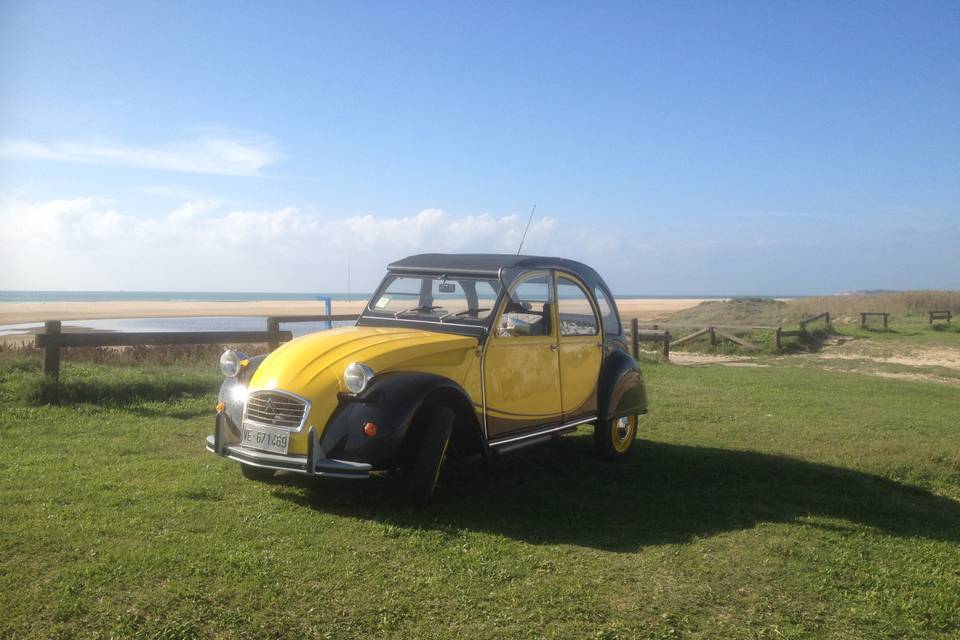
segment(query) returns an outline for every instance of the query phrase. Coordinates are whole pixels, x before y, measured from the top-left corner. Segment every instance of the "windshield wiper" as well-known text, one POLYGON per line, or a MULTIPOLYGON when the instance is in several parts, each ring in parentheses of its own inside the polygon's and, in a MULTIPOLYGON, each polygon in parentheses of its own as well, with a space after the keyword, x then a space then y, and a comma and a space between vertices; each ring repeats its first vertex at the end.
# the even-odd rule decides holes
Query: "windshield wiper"
POLYGON ((411 308, 402 310, 395 313, 394 316, 396 318, 403 314, 413 312, 429 312, 443 307, 435 305, 422 305, 415 307, 411 308))
POLYGON ((484 311, 489 311, 489 308, 479 308, 475 309, 469 309, 463 310, 456 312, 452 312, 444 315, 440 317, 440 322, 443 322, 445 318, 450 317, 456 317, 468 314, 474 313, 478 313, 484 311))

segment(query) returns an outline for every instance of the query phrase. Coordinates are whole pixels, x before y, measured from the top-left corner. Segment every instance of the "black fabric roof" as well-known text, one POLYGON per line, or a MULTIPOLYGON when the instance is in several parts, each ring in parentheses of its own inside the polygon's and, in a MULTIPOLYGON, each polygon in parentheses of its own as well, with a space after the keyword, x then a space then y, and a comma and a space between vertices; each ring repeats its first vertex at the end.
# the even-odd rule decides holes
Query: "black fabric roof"
MULTIPOLYGON (((590 267, 579 262, 561 258, 523 255, 497 254, 445 254, 434 253, 414 255, 389 264, 388 269, 395 272, 412 272, 436 274, 447 274, 497 276, 501 268, 506 271, 517 269, 558 269, 568 271, 578 276, 588 284, 603 283, 598 274, 590 267)), ((515 273, 505 274, 505 279, 510 280, 515 273)))

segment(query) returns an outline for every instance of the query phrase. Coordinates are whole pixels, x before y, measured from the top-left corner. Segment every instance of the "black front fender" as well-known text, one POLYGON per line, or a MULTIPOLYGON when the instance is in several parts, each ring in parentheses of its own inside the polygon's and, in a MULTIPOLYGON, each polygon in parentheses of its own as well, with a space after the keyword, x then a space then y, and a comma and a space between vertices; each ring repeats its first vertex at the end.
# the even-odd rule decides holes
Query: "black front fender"
POLYGON ((445 404, 455 411, 458 424, 466 424, 478 433, 479 426, 467 393, 454 381, 438 375, 419 372, 392 372, 375 376, 369 387, 357 396, 342 394, 339 405, 331 417, 322 434, 320 445, 326 456, 339 459, 367 463, 381 469, 393 466, 406 440, 417 411, 427 403, 445 404), (363 425, 368 422, 377 424, 377 434, 371 438, 363 433, 363 425))
POLYGON ((598 393, 599 414, 601 421, 627 415, 647 413, 647 395, 639 365, 630 355, 619 349, 613 349, 606 357, 603 364, 598 393))

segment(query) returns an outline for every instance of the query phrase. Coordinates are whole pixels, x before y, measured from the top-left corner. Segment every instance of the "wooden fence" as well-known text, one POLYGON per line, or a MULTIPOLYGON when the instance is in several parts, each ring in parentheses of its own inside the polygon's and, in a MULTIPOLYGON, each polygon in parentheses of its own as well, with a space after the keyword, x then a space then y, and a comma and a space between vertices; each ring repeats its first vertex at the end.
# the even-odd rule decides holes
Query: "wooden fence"
POLYGON ((946 320, 947 323, 950 323, 952 318, 952 310, 934 310, 928 312, 929 316, 929 324, 933 324, 935 320, 946 320))
POLYGON ((769 331, 773 333, 776 351, 782 350, 782 338, 808 335, 807 325, 822 319, 829 329, 831 324, 829 311, 802 319, 799 323, 799 330, 788 330, 780 326, 734 325, 712 325, 708 326, 668 323, 649 324, 650 329, 640 329, 638 319, 631 320, 631 336, 638 336, 632 339, 632 351, 635 357, 639 352, 639 342, 644 341, 664 342, 660 351, 663 359, 669 360, 670 349, 704 337, 708 338, 710 346, 716 346, 720 339, 727 340, 748 349, 756 350, 760 347, 746 339, 736 335, 736 333, 751 331, 769 331), (691 333, 671 342, 671 335, 669 331, 660 330, 661 327, 692 329, 691 333))
POLYGON ((828 329, 831 325, 830 316, 830 312, 823 312, 823 313, 808 317, 798 322, 800 328, 797 330, 785 330, 781 327, 777 327, 775 331, 775 347, 777 351, 782 350, 782 339, 785 337, 798 337, 808 335, 807 325, 818 320, 823 319, 828 329))
MULTIPOLYGON (((292 339, 292 332, 279 329, 282 324, 302 322, 343 322, 357 320, 357 314, 304 316, 273 316, 266 318, 266 331, 133 332, 62 333, 62 321, 46 321, 43 333, 35 335, 35 346, 44 349, 44 373, 55 379, 59 377, 61 349, 68 347, 81 347, 207 344, 267 343, 271 351, 277 348, 281 343, 292 339)), ((781 327, 765 326, 730 326, 714 325, 706 327, 655 324, 650 328, 641 329, 637 319, 632 319, 630 325, 631 352, 636 359, 640 355, 639 342, 653 342, 658 344, 658 355, 665 361, 669 361, 671 348, 685 344, 704 336, 708 337, 711 346, 716 346, 718 339, 724 339, 749 349, 759 349, 757 345, 733 334, 739 331, 768 330, 774 332, 776 350, 782 349, 782 337, 805 335, 807 324, 823 318, 829 327, 830 319, 829 313, 822 313, 800 321, 800 330, 785 330, 781 327), (694 332, 673 341, 671 332, 659 326, 693 328, 694 332)))
POLYGON ((883 326, 884 330, 888 328, 888 323, 889 313, 885 312, 860 312, 860 322, 859 324, 860 328, 866 328, 867 324, 868 317, 875 316, 882 317, 883 326))
MULTIPOLYGON (((292 333, 288 331, 280 331, 277 324, 265 331, 196 331, 160 332, 130 332, 62 333, 62 321, 46 321, 43 332, 35 336, 35 346, 44 349, 44 373, 55 379, 59 377, 61 350, 66 347, 83 347, 160 345, 266 343, 272 346, 292 339, 292 333)), ((313 317, 312 321, 337 320, 338 316, 313 317)))
POLYGON ((639 358, 639 342, 643 341, 652 342, 656 342, 660 344, 659 354, 663 360, 669 361, 669 357, 671 342, 671 336, 670 332, 656 329, 644 330, 639 329, 639 321, 635 318, 631 320, 630 338, 631 336, 631 350, 632 354, 635 359, 639 358))

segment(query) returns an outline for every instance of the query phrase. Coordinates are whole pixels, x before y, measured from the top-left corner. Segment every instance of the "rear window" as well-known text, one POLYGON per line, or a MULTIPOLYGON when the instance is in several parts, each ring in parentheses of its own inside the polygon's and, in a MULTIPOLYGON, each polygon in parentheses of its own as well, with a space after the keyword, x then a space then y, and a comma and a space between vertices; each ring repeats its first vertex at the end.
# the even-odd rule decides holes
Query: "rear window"
POLYGON ((616 310, 615 303, 601 287, 595 285, 594 292, 599 308, 603 325, 604 333, 618 335, 621 333, 621 329, 619 319, 616 310))

